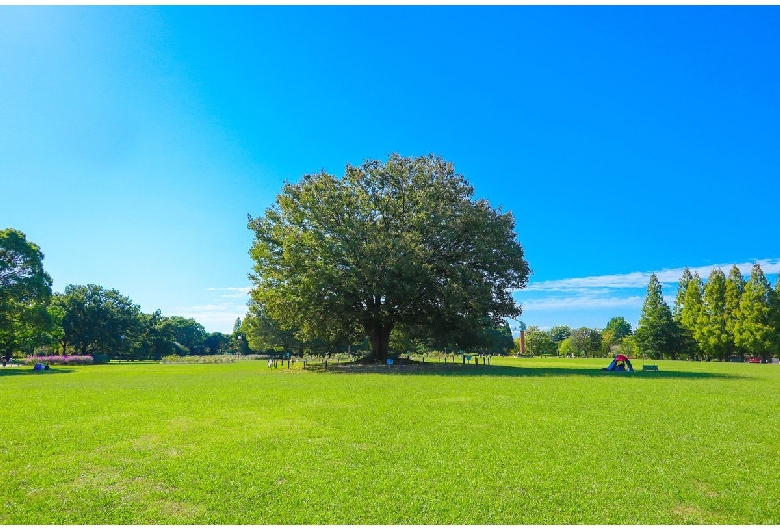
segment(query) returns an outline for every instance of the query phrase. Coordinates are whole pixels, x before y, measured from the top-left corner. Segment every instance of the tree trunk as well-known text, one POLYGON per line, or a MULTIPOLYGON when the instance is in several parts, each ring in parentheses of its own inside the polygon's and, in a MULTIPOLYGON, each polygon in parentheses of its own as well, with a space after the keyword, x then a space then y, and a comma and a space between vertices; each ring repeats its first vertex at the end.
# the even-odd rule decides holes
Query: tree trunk
POLYGON ((393 323, 386 323, 376 320, 372 320, 365 324, 364 327, 369 339, 371 346, 371 356, 374 360, 383 361, 388 358, 389 337, 393 327, 393 323))

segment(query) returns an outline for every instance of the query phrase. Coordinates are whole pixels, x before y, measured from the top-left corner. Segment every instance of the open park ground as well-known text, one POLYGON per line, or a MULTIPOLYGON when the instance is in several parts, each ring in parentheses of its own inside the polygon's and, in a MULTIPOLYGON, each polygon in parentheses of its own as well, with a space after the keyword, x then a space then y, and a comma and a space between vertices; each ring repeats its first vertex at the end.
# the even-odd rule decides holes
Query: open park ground
POLYGON ((437 370, 381 367, 376 373, 290 369, 269 367, 261 361, 208 365, 130 363, 52 368, 48 373, 34 373, 30 367, 0 369, 0 448, 0 524, 685 524, 780 524, 780 424, 778 420, 780 366, 659 361, 660 372, 610 373, 600 371, 608 359, 494 359, 491 366, 451 365, 437 370))

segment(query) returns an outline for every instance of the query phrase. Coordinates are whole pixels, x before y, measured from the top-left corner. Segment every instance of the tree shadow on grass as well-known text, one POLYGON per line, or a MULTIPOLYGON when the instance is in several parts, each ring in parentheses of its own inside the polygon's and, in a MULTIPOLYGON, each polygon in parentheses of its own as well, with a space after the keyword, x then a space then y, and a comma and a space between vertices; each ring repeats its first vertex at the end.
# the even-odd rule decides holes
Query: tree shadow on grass
POLYGON ((328 365, 326 371, 322 365, 307 366, 306 370, 339 373, 371 373, 391 375, 435 375, 453 377, 569 377, 567 376, 643 379, 739 379, 743 376, 731 374, 678 371, 673 370, 657 371, 611 372, 597 368, 581 367, 526 367, 458 364, 454 363, 414 363, 387 366, 383 365, 363 365, 347 363, 328 365))
POLYGON ((0 377, 9 376, 38 376, 43 377, 55 374, 65 374, 74 372, 73 368, 63 367, 53 367, 46 371, 37 371, 33 370, 33 367, 13 367, 7 366, 5 367, 0 367, 0 377))

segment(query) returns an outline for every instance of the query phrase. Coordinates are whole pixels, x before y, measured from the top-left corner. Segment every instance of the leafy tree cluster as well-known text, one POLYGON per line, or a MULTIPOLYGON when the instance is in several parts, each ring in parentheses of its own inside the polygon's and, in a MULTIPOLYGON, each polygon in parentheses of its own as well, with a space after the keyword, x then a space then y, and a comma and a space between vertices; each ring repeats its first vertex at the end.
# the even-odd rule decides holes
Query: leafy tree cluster
POLYGON ((613 317, 603 330, 584 327, 573 329, 568 326, 562 325, 555 326, 549 330, 543 330, 535 326, 529 327, 525 334, 527 351, 533 355, 550 355, 569 356, 602 357, 614 354, 632 352, 632 327, 623 317, 613 317))
POLYGON ((505 318, 518 316, 521 310, 512 297, 513 290, 525 287, 530 270, 514 230, 513 214, 495 210, 486 200, 472 200, 473 189, 451 164, 434 155, 406 159, 394 153, 386 162, 370 160, 359 166, 348 165, 342 178, 325 173, 305 175, 298 183, 285 185, 274 203, 261 217, 247 219, 255 238, 250 254, 254 262, 251 312, 245 320, 248 338, 256 345, 281 345, 298 350, 319 341, 329 344, 355 344, 367 337, 373 359, 384 359, 396 348, 442 347, 493 349, 498 341, 507 352, 512 346, 505 318))
POLYGON ((109 358, 134 360, 157 359, 169 354, 215 354, 233 351, 235 336, 218 333, 207 333, 203 326, 194 320, 178 316, 164 317, 159 310, 147 315, 126 296, 113 289, 106 289, 98 285, 67 285, 63 293, 52 293, 52 279, 43 269, 43 254, 37 245, 27 240, 24 233, 12 228, 0 231, 0 355, 8 360, 15 354, 31 355, 38 349, 56 349, 62 354, 99 355, 109 358))
POLYGON ((30 349, 39 342, 51 340, 49 334, 53 332, 54 316, 49 312, 48 308, 52 293, 52 279, 43 269, 43 254, 37 245, 27 240, 25 234, 15 229, 0 230, 0 354, 7 360, 17 351, 30 349))
POLYGON ((780 276, 773 290, 759 264, 754 264, 747 282, 736 265, 732 266, 728 278, 720 268, 713 269, 706 282, 695 272, 686 267, 678 283, 678 288, 673 307, 669 307, 662 295, 662 286, 655 275, 651 276, 637 332, 637 344, 643 354, 655 359, 663 358, 700 360, 704 359, 727 360, 735 357, 743 360, 748 356, 755 356, 768 360, 780 350, 780 276))

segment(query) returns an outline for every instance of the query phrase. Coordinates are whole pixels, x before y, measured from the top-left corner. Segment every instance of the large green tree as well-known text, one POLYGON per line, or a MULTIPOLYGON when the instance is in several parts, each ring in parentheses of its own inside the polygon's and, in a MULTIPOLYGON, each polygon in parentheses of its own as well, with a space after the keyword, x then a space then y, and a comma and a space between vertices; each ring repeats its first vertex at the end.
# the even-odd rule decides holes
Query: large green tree
POLYGON ((732 344, 733 348, 730 354, 738 355, 744 358, 745 350, 737 345, 735 339, 735 329, 740 319, 739 309, 740 301, 744 291, 746 282, 739 268, 735 264, 731 268, 725 284, 725 296, 726 328, 728 333, 732 339, 732 344))
POLYGON ((620 316, 621 317, 614 317, 610 319, 604 329, 605 332, 608 331, 612 332, 612 338, 617 341, 619 341, 625 337, 629 336, 633 333, 632 326, 624 317, 620 316))
POLYGON ((600 332, 594 329, 583 327, 572 330, 569 338, 570 344, 576 353, 580 353, 587 357, 590 356, 596 356, 602 349, 602 337, 600 332))
POLYGON ((771 358, 778 331, 774 326, 772 311, 773 292, 759 264, 755 263, 752 268, 750 276, 744 287, 739 306, 739 318, 734 326, 734 340, 737 347, 751 355, 757 355, 766 360, 771 358))
POLYGON ((776 356, 780 357, 780 272, 776 279, 775 287, 771 294, 771 308, 772 306, 771 317, 772 325, 777 332, 775 335, 775 341, 773 348, 776 356))
POLYGON ((150 314, 140 314, 138 324, 129 336, 131 348, 125 348, 127 359, 140 360, 146 359, 157 360, 174 352, 174 338, 171 327, 168 323, 168 317, 163 317, 159 309, 150 314))
POLYGON ((64 314, 62 321, 63 333, 61 344, 64 352, 70 348, 82 355, 100 353, 115 357, 126 356, 133 350, 143 326, 142 315, 139 308, 126 296, 113 289, 106 289, 98 285, 67 285, 64 293, 55 295, 52 303, 60 307, 64 314))
POLYGON ((571 335, 572 330, 569 326, 565 325, 558 325, 554 326, 550 329, 550 333, 552 340, 556 343, 560 343, 571 335))
MULTIPOLYGON (((542 355, 553 355, 557 354, 558 345, 554 342, 550 331, 543 330, 536 326, 530 326, 525 333, 525 338, 527 350, 530 354, 535 356, 542 355)), ((519 343, 517 349, 519 352, 519 343)))
POLYGON ((180 316, 165 317, 165 325, 172 335, 174 340, 174 345, 177 353, 181 354, 200 355, 205 353, 206 349, 204 342, 208 335, 203 325, 202 325, 192 318, 188 318, 180 316))
POLYGON ((246 332, 244 330, 244 323, 241 318, 236 318, 230 338, 229 348, 234 353, 243 355, 250 354, 251 352, 246 332))
POLYGON ((679 323, 680 321, 682 310, 684 303, 685 297, 687 293, 689 284, 693 279, 693 275, 687 265, 684 269, 680 279, 678 282, 678 286, 672 311, 673 318, 679 323))
POLYGON ((522 313, 511 292, 526 285, 530 271, 515 232, 513 214, 494 209, 486 200, 473 200, 473 189, 463 177, 455 172, 452 164, 434 155, 406 159, 394 153, 386 162, 371 159, 360 166, 348 165, 342 179, 324 172, 305 176, 296 184, 287 184, 263 217, 249 218, 248 226, 256 236, 250 252, 254 264, 252 297, 284 329, 299 326, 302 336, 330 339, 335 335, 349 336, 357 329, 369 337, 374 359, 386 359, 390 335, 395 325, 423 326, 433 330, 459 332, 484 329, 484 318, 499 326, 505 317, 515 317, 522 313))
POLYGON ((490 325, 483 328, 477 345, 477 349, 480 353, 506 355, 514 348, 514 342, 510 326, 506 321, 499 325, 490 325))
POLYGON ((726 277, 721 269, 717 268, 712 270, 705 285, 702 303, 702 308, 696 338, 699 345, 705 356, 719 360, 726 360, 729 353, 733 348, 733 336, 728 332, 727 322, 728 318, 726 307, 726 277))
POLYGON ((672 316, 672 312, 668 304, 663 298, 662 287, 656 275, 652 274, 648 284, 646 297, 643 306, 635 337, 638 346, 642 354, 654 359, 660 359, 666 356, 676 359, 680 349, 680 337, 679 328, 672 316))
POLYGON ((601 334, 602 340, 602 353, 609 355, 613 349, 621 344, 625 338, 631 336, 633 332, 631 324, 622 317, 614 317, 610 319, 601 334))
POLYGON ((681 343, 682 352, 687 354, 690 358, 695 359, 699 357, 701 352, 698 342, 701 338, 700 322, 703 309, 703 297, 704 285, 697 271, 691 277, 687 283, 681 306, 678 311, 676 321, 680 327, 682 344, 681 343))
POLYGON ((37 341, 52 328, 53 318, 46 309, 52 294, 51 288, 52 278, 44 271, 43 264, 44 256, 37 244, 27 240, 25 234, 15 229, 10 228, 0 231, 0 355, 8 359, 15 351, 32 349, 37 341))
POLYGON ((213 332, 207 334, 203 342, 205 353, 209 355, 223 355, 233 351, 231 347, 233 342, 232 335, 225 334, 220 332, 213 332))
POLYGON ((304 347, 304 342, 298 339, 296 334, 299 330, 298 326, 284 329, 268 315, 263 306, 250 300, 249 310, 240 327, 249 346, 252 350, 261 351, 273 350, 279 348, 286 352, 296 352, 303 355, 304 347))

